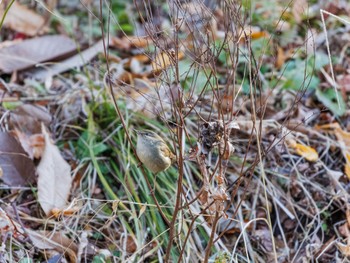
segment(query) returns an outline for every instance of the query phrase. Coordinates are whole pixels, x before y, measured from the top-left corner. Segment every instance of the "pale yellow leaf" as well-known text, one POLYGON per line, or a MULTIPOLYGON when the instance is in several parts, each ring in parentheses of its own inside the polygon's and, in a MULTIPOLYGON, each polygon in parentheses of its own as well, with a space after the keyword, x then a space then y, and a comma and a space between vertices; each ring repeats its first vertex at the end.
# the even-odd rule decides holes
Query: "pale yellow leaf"
POLYGON ((317 151, 313 148, 312 147, 301 144, 300 143, 292 142, 293 143, 289 143, 289 146, 293 148, 298 155, 303 157, 304 158, 308 161, 312 162, 316 162, 317 161, 319 157, 317 151))
MULTIPOLYGON (((171 65, 173 65, 176 60, 176 55, 174 50, 169 50, 165 52, 161 52, 157 54, 155 59, 156 60, 152 61, 152 68, 155 73, 159 73, 161 71, 166 69, 171 65)), ((177 60, 183 59, 184 55, 181 51, 178 53, 178 57, 177 60)))
POLYGON ((171 62, 173 58, 169 57, 172 56, 167 52, 162 52, 158 54, 157 55, 155 59, 152 63, 152 67, 155 72, 158 72, 164 69, 165 69, 173 63, 171 62))
POLYGON ((66 206, 66 202, 69 196, 72 180, 70 173, 71 169, 70 165, 63 159, 57 146, 56 146, 51 142, 50 137, 44 126, 43 125, 42 132, 45 138, 45 149, 41 160, 37 168, 38 178, 38 200, 46 215, 50 215, 53 209, 57 208, 60 209, 66 206))
POLYGON ((138 220, 146 210, 147 206, 146 205, 142 205, 139 213, 138 220))

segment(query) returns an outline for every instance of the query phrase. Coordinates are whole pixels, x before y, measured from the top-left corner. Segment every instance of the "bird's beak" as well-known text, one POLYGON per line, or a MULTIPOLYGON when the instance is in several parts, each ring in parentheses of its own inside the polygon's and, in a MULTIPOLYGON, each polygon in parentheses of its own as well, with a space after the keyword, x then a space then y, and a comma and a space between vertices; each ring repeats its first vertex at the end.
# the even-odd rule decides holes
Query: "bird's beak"
POLYGON ((139 131, 137 129, 133 128, 131 129, 137 134, 139 134, 139 131))

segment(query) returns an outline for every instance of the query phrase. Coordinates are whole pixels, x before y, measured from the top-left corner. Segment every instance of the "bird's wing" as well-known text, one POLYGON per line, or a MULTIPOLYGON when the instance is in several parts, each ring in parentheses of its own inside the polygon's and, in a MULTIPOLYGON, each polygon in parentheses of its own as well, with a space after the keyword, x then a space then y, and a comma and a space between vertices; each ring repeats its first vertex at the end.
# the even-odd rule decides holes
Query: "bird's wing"
POLYGON ((172 163, 176 160, 176 157, 170 149, 166 144, 162 144, 160 147, 160 151, 162 152, 164 156, 169 158, 171 159, 172 163))

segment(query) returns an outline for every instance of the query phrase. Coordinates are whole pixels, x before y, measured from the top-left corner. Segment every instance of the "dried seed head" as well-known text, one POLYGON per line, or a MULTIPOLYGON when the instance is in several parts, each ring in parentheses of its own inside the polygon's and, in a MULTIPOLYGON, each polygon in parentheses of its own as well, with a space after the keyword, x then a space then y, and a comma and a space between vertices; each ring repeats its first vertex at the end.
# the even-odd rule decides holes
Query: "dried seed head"
POLYGON ((224 126, 222 121, 217 121, 213 122, 209 122, 205 123, 201 126, 199 142, 201 143, 202 147, 202 152, 205 154, 209 153, 212 149, 215 146, 220 143, 224 135, 224 126))

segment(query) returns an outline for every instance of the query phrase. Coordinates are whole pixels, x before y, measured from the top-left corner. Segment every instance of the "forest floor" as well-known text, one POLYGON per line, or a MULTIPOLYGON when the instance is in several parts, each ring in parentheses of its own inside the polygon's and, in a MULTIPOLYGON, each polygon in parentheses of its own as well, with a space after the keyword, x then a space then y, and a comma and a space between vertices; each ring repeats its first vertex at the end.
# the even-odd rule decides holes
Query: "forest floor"
POLYGON ((262 1, 200 0, 188 1, 83 1, 51 1, 42 2, 35 1, 3 1, 0 5, 0 239, 0 262, 175 262, 341 262, 350 256, 350 24, 350 4, 345 0, 333 1, 262 1), (176 155, 176 161, 170 168, 155 175, 142 164, 136 152, 137 135, 135 130, 154 130, 176 155))

